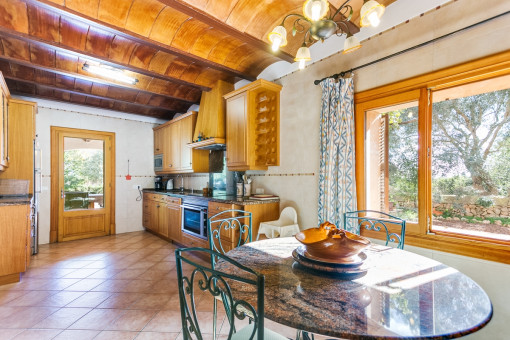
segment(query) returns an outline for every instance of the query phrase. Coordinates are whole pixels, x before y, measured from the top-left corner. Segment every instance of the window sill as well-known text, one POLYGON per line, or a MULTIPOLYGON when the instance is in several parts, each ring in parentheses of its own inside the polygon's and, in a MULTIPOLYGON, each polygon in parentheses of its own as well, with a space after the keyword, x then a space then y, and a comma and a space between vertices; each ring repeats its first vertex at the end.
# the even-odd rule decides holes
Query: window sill
MULTIPOLYGON (((499 244, 494 242, 457 237, 453 235, 439 234, 430 234, 426 235, 413 233, 406 233, 405 238, 405 245, 409 245, 423 248, 445 252, 497 262, 501 263, 510 264, 510 245, 506 244, 499 244)), ((380 233, 368 232, 363 232, 363 235, 372 238, 382 239, 380 233)))

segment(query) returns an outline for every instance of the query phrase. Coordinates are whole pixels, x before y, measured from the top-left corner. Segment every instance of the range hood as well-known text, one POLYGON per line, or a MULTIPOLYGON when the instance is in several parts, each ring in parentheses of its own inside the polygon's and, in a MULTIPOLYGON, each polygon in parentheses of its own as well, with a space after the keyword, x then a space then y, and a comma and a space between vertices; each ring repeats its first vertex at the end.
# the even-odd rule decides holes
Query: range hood
POLYGON ((188 147, 204 150, 224 150, 226 141, 226 129, 225 125, 226 119, 226 107, 223 95, 228 93, 234 90, 234 85, 225 81, 219 80, 211 91, 202 93, 198 115, 193 137, 193 142, 188 144, 188 147))
POLYGON ((226 139, 224 138, 220 138, 212 137, 214 138, 210 138, 195 142, 186 144, 190 147, 195 149, 204 150, 225 150, 226 148, 226 139))

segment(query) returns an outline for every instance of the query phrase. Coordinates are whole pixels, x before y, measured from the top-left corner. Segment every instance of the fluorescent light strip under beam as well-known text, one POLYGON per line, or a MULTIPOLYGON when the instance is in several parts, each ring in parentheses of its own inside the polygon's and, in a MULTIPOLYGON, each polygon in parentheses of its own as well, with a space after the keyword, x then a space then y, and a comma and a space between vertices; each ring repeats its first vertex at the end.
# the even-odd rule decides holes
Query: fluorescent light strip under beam
POLYGON ((122 70, 114 68, 109 66, 103 65, 92 65, 85 63, 82 68, 85 71, 98 75, 102 76, 118 81, 134 85, 138 82, 138 79, 126 75, 122 70))

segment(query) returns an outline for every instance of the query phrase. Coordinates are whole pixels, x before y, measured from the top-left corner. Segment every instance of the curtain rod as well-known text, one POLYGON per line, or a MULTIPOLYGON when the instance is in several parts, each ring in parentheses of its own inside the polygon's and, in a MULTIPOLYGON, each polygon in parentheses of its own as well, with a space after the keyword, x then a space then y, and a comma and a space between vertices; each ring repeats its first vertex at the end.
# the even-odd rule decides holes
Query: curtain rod
POLYGON ((351 73, 355 71, 372 65, 392 58, 416 49, 430 44, 463 31, 470 29, 488 22, 503 16, 510 14, 510 10, 484 20, 449 33, 414 46, 392 54, 382 58, 373 61, 353 68, 346 71, 343 71, 321 79, 313 81, 315 85, 319 85, 322 81, 330 78, 337 79, 341 76, 343 78, 346 74, 351 73))

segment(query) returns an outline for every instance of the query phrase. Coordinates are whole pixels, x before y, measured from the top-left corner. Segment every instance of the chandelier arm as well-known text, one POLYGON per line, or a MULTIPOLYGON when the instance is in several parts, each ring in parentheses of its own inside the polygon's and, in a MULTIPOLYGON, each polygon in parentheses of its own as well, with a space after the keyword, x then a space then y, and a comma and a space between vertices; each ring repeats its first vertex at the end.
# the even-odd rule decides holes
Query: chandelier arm
POLYGON ((349 8, 350 8, 350 14, 348 18, 345 19, 349 21, 352 16, 353 10, 351 6, 350 5, 346 5, 352 0, 346 0, 337 10, 332 17, 329 18, 332 20, 344 9, 349 8))
MULTIPOLYGON (((304 32, 305 32, 305 26, 299 21, 304 20, 301 18, 297 18, 293 25, 293 29, 295 29, 295 32, 300 34, 304 32)), ((310 24, 308 20, 304 19, 308 24, 310 24)))
POLYGON ((307 21, 308 21, 305 16, 296 13, 292 13, 287 15, 286 15, 282 21, 281 26, 284 26, 284 24, 287 19, 288 18, 292 16, 295 16, 300 18, 296 20, 298 20, 303 19, 307 21))

